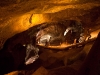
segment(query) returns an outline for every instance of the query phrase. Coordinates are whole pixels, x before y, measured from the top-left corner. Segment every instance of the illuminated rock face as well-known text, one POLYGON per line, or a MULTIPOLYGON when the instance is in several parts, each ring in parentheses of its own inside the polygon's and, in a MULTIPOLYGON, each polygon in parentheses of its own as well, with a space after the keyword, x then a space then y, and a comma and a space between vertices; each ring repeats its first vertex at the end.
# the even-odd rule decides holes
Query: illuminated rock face
POLYGON ((39 52, 39 48, 35 47, 35 45, 29 44, 28 44, 26 48, 26 52, 25 63, 26 65, 34 63, 39 57, 38 52, 39 52))
POLYGON ((39 30, 36 35, 36 39, 38 44, 49 45, 59 45, 63 43, 67 43, 65 42, 72 44, 73 44, 75 39, 77 40, 77 43, 81 43, 84 42, 86 37, 85 36, 86 34, 84 29, 81 23, 82 22, 79 22, 75 20, 64 20, 62 21, 54 22, 41 24, 40 28, 39 26, 40 30, 39 30), (71 41, 73 42, 70 42, 71 41))
POLYGON ((82 21, 83 24, 84 22, 84 27, 87 26, 91 27, 92 24, 92 26, 94 25, 96 21, 99 21, 99 13, 98 15, 99 11, 98 8, 95 7, 99 7, 99 3, 97 2, 94 3, 94 2, 79 4, 80 3, 76 4, 69 4, 69 5, 66 3, 64 3, 68 1, 66 0, 62 0, 54 2, 53 0, 47 1, 46 0, 43 2, 42 0, 40 1, 30 0, 28 1, 26 2, 28 3, 22 2, 22 4, 20 3, 5 7, 0 7, 1 8, 0 17, 0 49, 1 49, 5 41, 12 36, 16 34, 26 30, 35 25, 40 24, 46 22, 55 21, 59 21, 64 19, 73 20, 73 19, 76 20, 82 21), (59 3, 60 1, 60 5, 59 3), (96 18, 97 20, 95 20, 96 18))
MULTIPOLYGON (((58 44, 60 44, 60 42, 62 42, 64 38, 63 32, 64 33, 65 30, 66 29, 66 26, 62 26, 62 25, 65 25, 63 23, 61 24, 60 23, 54 23, 53 21, 52 23, 47 23, 46 25, 44 25, 44 27, 42 27, 40 26, 40 31, 37 34, 39 35, 37 35, 37 41, 39 44, 43 44, 46 45, 46 41, 48 44, 51 44, 51 43, 53 44, 56 43, 57 44, 56 42, 58 41, 59 43, 58 44)), ((43 25, 42 25, 43 26, 43 25)))

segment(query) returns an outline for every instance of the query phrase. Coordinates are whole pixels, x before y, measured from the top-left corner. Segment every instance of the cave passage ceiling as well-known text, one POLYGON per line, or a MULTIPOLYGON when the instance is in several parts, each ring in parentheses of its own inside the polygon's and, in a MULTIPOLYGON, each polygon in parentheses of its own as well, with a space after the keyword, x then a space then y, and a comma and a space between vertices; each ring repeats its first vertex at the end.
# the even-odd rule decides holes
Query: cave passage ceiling
POLYGON ((5 0, 6 2, 2 1, 1 1, 0 5, 1 3, 0 10, 1 10, 0 15, 0 44, 1 48, 2 46, 7 38, 8 38, 16 34, 17 33, 19 33, 26 30, 35 25, 40 24, 45 22, 58 21, 66 19, 70 20, 69 19, 75 20, 82 21, 82 22, 85 28, 86 26, 89 27, 95 26, 94 25, 94 24, 98 26, 100 24, 99 20, 100 20, 99 14, 100 10, 100 1, 94 1, 92 0, 88 1, 84 0, 86 1, 76 0, 63 0, 51 1, 53 0, 48 1, 44 0, 45 1, 39 0, 41 1, 29 0, 30 1, 25 0, 21 1, 22 0, 11 1, 9 0, 8 3, 10 4, 6 5, 7 2, 6 0, 5 0))

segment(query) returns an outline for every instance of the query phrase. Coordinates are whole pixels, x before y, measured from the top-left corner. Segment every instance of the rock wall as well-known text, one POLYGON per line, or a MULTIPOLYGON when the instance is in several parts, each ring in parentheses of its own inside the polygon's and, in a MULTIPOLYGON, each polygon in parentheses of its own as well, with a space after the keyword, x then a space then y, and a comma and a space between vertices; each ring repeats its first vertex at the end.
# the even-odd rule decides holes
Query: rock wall
POLYGON ((0 46, 1 49, 4 43, 7 39, 8 38, 16 34, 26 30, 31 27, 38 24, 46 22, 55 21, 57 21, 65 19, 73 19, 77 20, 82 21, 82 22, 84 25, 84 27, 87 26, 91 27, 93 25, 97 23, 95 22, 98 22, 97 26, 98 25, 100 24, 99 21, 100 20, 99 17, 100 16, 99 13, 100 6, 99 1, 95 2, 94 0, 94 2, 90 2, 81 4, 77 3, 79 4, 69 4, 69 5, 63 2, 65 2, 68 0, 61 0, 56 2, 51 0, 50 1, 46 1, 46 0, 45 1, 41 0, 40 1, 30 0, 29 2, 28 0, 26 4, 26 1, 21 3, 16 4, 7 6, 8 7, 0 7, 1 10, 0 15, 0 44, 1 48, 0 46), (60 5, 59 3, 60 1, 60 5))

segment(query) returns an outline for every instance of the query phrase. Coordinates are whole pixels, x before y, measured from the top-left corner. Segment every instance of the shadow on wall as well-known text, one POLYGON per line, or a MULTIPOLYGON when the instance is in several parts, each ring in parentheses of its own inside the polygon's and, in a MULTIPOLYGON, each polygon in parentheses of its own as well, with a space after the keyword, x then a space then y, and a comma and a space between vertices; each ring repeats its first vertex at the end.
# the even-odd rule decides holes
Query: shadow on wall
POLYGON ((35 39, 34 34, 36 31, 34 28, 36 27, 33 27, 33 29, 32 27, 30 31, 30 29, 21 33, 19 33, 8 39, 7 40, 4 45, 2 50, 0 50, 0 75, 5 75, 3 74, 8 73, 12 71, 24 69, 28 70, 29 69, 34 69, 38 68, 41 64, 41 60, 38 59, 37 61, 30 65, 26 66, 25 64, 26 50, 26 46, 23 46, 23 44, 30 44, 30 43, 32 40, 34 44, 35 43, 35 39), (33 36, 32 36, 28 33, 32 32, 33 30, 33 36))
POLYGON ((7 6, 13 4, 20 3, 25 1, 29 1, 27 0, 0 0, 0 6, 2 7, 7 6))

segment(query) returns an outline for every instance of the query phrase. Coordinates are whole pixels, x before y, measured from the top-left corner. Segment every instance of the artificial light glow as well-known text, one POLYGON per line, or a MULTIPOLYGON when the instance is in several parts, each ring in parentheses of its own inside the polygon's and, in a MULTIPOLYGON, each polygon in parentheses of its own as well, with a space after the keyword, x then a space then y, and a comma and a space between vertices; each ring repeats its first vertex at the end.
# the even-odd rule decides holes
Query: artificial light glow
POLYGON ((46 22, 46 19, 45 19, 43 14, 33 14, 31 17, 31 14, 24 14, 24 15, 18 18, 18 19, 12 27, 12 30, 15 31, 20 32, 28 29, 33 26, 46 22), (30 20, 30 18, 31 18, 31 19, 30 20))
MULTIPOLYGON (((55 46, 48 46, 48 48, 52 48, 55 49, 53 48, 58 49, 56 48, 60 49, 68 47, 72 45, 75 45, 73 44, 62 43, 61 45, 55 46)), ((97 30, 92 32, 91 33, 91 38, 89 39, 93 39, 96 38, 98 34, 100 31, 100 29, 97 30)), ((39 44, 40 46, 44 46, 45 45, 39 44)), ((87 41, 87 40, 86 39, 86 41, 87 41)))
POLYGON ((40 24, 46 22, 46 20, 44 16, 44 14, 33 14, 32 19, 32 24, 37 25, 35 24, 40 24))

